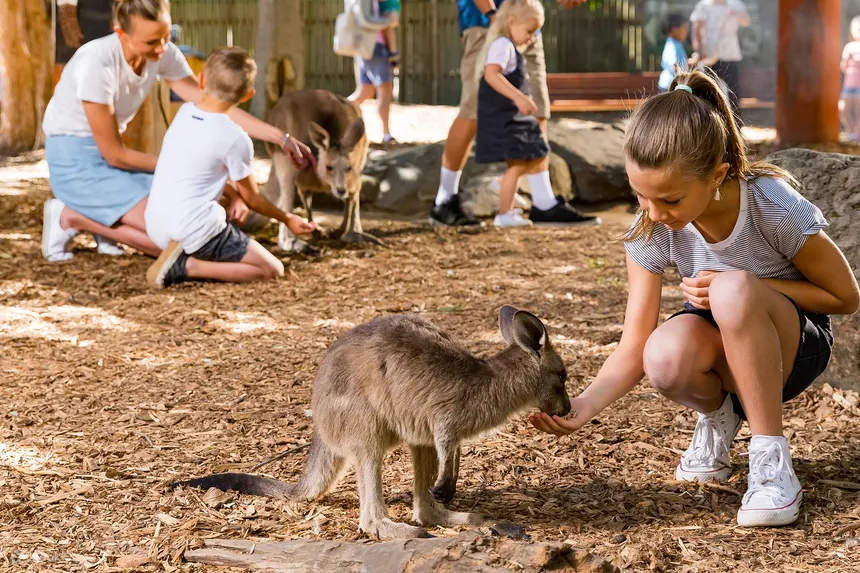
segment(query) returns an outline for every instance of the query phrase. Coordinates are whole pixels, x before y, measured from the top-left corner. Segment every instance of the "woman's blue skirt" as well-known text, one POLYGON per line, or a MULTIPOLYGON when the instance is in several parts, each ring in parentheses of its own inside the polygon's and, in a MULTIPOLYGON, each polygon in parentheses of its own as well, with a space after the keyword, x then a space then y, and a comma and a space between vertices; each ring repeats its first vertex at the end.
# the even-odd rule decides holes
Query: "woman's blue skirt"
POLYGON ((46 159, 48 164, 50 183, 54 196, 70 208, 90 219, 107 226, 113 225, 149 194, 153 176, 149 173, 128 171, 110 166, 103 158, 93 137, 86 137, 67 135, 51 135, 46 140, 46 159))

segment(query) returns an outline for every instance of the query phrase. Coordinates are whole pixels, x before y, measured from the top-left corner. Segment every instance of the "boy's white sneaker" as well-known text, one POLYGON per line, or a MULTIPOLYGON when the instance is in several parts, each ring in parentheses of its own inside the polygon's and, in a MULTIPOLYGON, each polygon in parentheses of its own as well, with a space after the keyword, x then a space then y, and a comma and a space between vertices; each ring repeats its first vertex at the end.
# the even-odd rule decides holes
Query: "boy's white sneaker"
POLYGON ((66 244, 79 232, 74 229, 63 229, 60 224, 61 214, 65 206, 60 200, 53 198, 44 202, 43 213, 42 253, 45 258, 51 262, 67 261, 73 257, 73 253, 66 251, 66 244))
POLYGON ((120 256, 125 254, 125 250, 114 241, 97 234, 93 235, 97 245, 97 253, 112 256, 120 256))
POLYGON ((728 393, 719 409, 705 414, 699 413, 691 444, 683 454, 675 472, 675 480, 704 482, 713 480, 720 481, 726 480, 731 473, 731 465, 729 459, 729 451, 741 425, 740 417, 734 411, 731 398, 728 393))
POLYGON ((749 456, 749 466, 748 487, 737 515, 737 525, 749 527, 765 527, 791 524, 797 520, 802 499, 802 488, 792 466, 788 444, 784 436, 755 436, 751 437, 749 456))
POLYGON ((523 211, 518 208, 514 208, 505 213, 496 215, 493 222, 494 226, 502 228, 515 227, 531 226, 532 222, 528 219, 522 216, 523 211))

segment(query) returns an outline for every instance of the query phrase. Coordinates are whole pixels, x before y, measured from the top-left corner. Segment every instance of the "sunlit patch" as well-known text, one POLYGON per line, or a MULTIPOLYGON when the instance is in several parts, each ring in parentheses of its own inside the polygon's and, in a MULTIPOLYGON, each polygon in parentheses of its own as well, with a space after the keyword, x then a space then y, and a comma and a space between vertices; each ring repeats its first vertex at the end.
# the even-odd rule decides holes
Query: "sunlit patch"
POLYGON ((277 323, 269 317, 261 313, 227 312, 218 313, 224 317, 211 321, 211 325, 234 333, 241 334, 258 331, 274 331, 277 327, 277 323))
POLYGON ((577 270, 578 270, 578 267, 573 265, 565 265, 561 266, 558 266, 551 269, 550 272, 556 274, 568 274, 577 270))
POLYGON ((10 165, 0 168, 0 194, 6 194, 3 183, 10 183, 36 179, 47 179, 49 174, 47 163, 44 159, 36 163, 18 164, 10 165))
POLYGON ((315 322, 313 326, 341 329, 349 329, 355 327, 355 323, 348 321, 344 321, 337 319, 320 319, 315 322))
POLYGON ((33 447, 23 447, 12 444, 0 442, 0 466, 9 466, 32 471, 43 469, 52 458, 52 454, 48 453, 44 453, 33 447))
POLYGON ((97 308, 68 305, 41 307, 20 306, 0 306, 0 336, 11 337, 41 338, 43 339, 70 342, 76 345, 87 346, 93 342, 77 339, 81 330, 104 330, 116 332, 128 332, 137 325, 97 308))
POLYGON ((32 235, 25 233, 0 233, 0 240, 8 240, 12 241, 27 240, 32 240, 32 235))

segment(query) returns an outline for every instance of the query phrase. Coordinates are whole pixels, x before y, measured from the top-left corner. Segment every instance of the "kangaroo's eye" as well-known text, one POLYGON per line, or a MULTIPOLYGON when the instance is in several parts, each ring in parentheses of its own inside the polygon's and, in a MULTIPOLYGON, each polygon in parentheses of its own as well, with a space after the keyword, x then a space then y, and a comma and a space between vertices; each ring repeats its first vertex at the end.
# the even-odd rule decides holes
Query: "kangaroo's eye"
POLYGON ((352 166, 347 166, 345 170, 347 172, 351 172, 352 170, 352 166))
POLYGON ((332 172, 334 171, 334 167, 330 165, 328 165, 327 164, 326 169, 328 172, 332 172))

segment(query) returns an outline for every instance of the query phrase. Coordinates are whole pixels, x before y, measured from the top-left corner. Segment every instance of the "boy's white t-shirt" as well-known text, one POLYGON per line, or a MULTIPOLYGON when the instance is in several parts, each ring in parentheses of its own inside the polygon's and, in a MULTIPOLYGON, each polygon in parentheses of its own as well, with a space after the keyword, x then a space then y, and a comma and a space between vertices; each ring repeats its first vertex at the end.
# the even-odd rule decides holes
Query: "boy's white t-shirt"
POLYGON ((43 130, 46 135, 61 135, 92 136, 92 131, 83 108, 82 101, 113 105, 120 134, 124 132, 128 123, 135 115, 157 79, 177 80, 193 75, 192 70, 179 49, 172 43, 167 43, 162 57, 157 61, 146 61, 141 74, 136 74, 125 59, 118 35, 115 33, 86 43, 77 50, 65 67, 46 110, 43 122, 43 130))
POLYGON ((512 41, 508 37, 501 36, 493 41, 489 47, 487 54, 486 65, 495 64, 500 66, 503 74, 509 74, 515 70, 517 64, 516 49, 512 41))
POLYGON ((181 107, 166 133, 159 156, 145 213, 146 231, 155 244, 164 249, 171 240, 181 242, 185 253, 192 254, 226 228, 226 212, 218 202, 228 178, 234 182, 252 175, 253 146, 249 135, 225 114, 202 111, 192 103, 186 103, 181 107))

